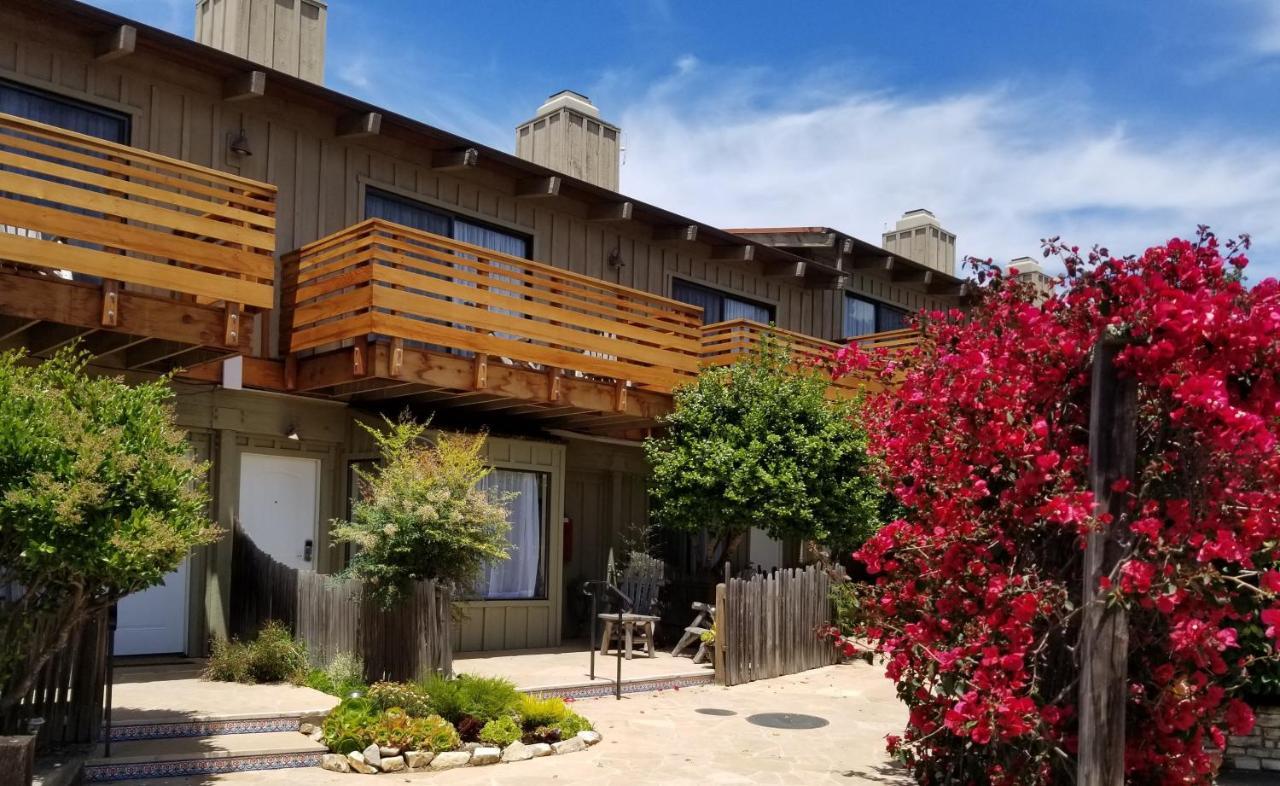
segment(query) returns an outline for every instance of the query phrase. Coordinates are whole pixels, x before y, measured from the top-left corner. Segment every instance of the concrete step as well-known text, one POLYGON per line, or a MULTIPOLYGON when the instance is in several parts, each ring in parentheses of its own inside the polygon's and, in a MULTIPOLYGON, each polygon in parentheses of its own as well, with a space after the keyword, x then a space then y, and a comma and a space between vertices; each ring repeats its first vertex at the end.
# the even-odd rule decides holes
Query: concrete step
POLYGON ((86 762, 84 770, 85 781, 98 782, 201 775, 241 771, 317 766, 326 747, 295 731, 280 731, 137 740, 113 743, 110 757, 98 756, 86 762))
POLYGON ((294 710, 275 710, 260 713, 159 715, 155 717, 133 718, 112 721, 110 729, 112 742, 124 742, 135 740, 161 739, 275 732, 296 732, 302 722, 319 723, 329 712, 328 706, 294 710))

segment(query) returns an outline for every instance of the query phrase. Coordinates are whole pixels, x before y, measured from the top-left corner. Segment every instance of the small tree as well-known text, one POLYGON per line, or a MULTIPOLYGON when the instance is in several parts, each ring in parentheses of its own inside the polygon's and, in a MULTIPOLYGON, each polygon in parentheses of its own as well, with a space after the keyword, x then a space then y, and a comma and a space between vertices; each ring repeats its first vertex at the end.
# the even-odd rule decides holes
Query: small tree
POLYGON ((28 365, 21 353, 0 353, 0 687, 0 718, 14 718, 10 710, 28 693, 41 668, 64 648, 73 630, 127 594, 158 584, 196 546, 213 541, 217 533, 206 517, 208 500, 203 485, 204 467, 191 459, 185 434, 173 424, 172 393, 166 379, 130 387, 117 379, 85 375, 86 354, 66 349, 44 364, 28 365))
POLYGON ((859 543, 877 528, 883 498, 855 400, 826 398, 832 379, 820 368, 794 368, 788 349, 767 335, 758 353, 731 365, 704 370, 694 383, 676 391, 674 411, 664 419, 667 434, 647 441, 644 447, 651 467, 652 518, 659 527, 693 534, 705 530, 718 537, 722 550, 755 526, 776 539, 801 538, 839 549, 859 543))
POLYGON ((332 535, 336 541, 354 544, 360 548, 342 575, 364 581, 369 592, 385 606, 393 605, 416 580, 435 579, 471 588, 488 564, 508 558, 508 517, 506 505, 514 495, 487 492, 477 486, 490 472, 482 457, 486 434, 441 433, 433 443, 423 440, 427 427, 406 417, 382 430, 361 424, 376 440, 382 455, 382 465, 368 473, 358 473, 364 491, 353 507, 351 521, 335 521, 332 535))

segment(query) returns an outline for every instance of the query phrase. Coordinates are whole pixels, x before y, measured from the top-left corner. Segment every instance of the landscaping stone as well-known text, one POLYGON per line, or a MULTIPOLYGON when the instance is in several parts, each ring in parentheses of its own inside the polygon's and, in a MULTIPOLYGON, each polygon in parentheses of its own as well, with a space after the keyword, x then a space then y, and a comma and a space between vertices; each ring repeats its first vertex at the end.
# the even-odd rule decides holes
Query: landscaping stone
POLYGON ((390 773, 404 771, 407 767, 404 757, 397 755, 385 757, 381 760, 380 768, 383 773, 390 773))
POLYGON ((380 767, 382 755, 381 757, 380 747, 375 744, 370 744, 363 752, 363 757, 366 763, 374 767, 380 767))
POLYGON ((531 755, 534 758, 552 755, 554 752, 551 745, 547 743, 537 743, 527 746, 527 748, 531 755))
POLYGON ((312 731, 309 735, 309 737, 312 741, 319 742, 323 740, 324 736, 322 728, 318 727, 314 727, 312 731))
POLYGON ((459 767, 465 766, 469 763, 472 756, 471 752, 467 751, 453 751, 438 754, 433 758, 429 766, 433 770, 447 770, 459 767))
POLYGON ((503 751, 497 747, 481 746, 476 749, 472 754, 470 762, 471 766, 480 766, 499 763, 503 751))
POLYGON ((378 772, 377 768, 369 764, 361 752, 356 751, 347 754, 347 760, 350 768, 356 772, 363 774, 375 774, 378 772))
POLYGON ((393 747, 381 746, 379 749, 380 756, 384 758, 398 756, 402 753, 401 749, 393 747))
POLYGON ((436 753, 429 751, 407 751, 404 755, 407 766, 411 769, 418 769, 427 767, 431 762, 436 753))
POLYGON ((526 745, 521 742, 516 741, 503 750, 501 757, 501 761, 505 763, 524 761, 533 758, 532 746, 526 745))
POLYGON ((477 748, 481 747, 481 743, 477 742, 466 742, 461 746, 461 750, 469 752, 474 752, 477 748))
POLYGON ((551 744, 553 750, 557 755, 571 753, 581 751, 587 749, 587 743, 579 736, 551 744))
POLYGON ((584 741, 588 746, 592 746, 598 743, 603 739, 600 733, 593 730, 585 730, 578 733, 576 736, 584 741))
POLYGON ((304 722, 299 725, 299 730, 301 734, 310 736, 315 729, 314 724, 304 722))
POLYGON ((326 770, 343 773, 351 772, 351 767, 347 757, 336 753, 327 753, 322 756, 321 763, 321 767, 326 770))

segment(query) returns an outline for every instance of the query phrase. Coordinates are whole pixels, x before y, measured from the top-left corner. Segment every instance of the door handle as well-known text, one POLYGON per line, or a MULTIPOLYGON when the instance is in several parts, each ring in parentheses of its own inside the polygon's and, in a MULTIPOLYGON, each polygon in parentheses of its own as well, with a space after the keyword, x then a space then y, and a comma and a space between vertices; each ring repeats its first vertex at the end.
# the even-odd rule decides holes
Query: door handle
POLYGON ((303 557, 304 561, 310 562, 312 560, 313 544, 313 540, 307 539, 304 543, 304 548, 303 557))

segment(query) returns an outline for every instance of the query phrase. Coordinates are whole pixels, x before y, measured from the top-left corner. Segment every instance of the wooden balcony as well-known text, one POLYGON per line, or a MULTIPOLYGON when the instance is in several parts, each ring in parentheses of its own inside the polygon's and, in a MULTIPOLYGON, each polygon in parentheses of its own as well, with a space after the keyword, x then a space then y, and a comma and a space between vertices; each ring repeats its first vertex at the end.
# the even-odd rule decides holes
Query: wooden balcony
POLYGON ((253 313, 273 307, 276 191, 273 186, 13 116, 0 114, 0 338, 6 347, 21 345, 39 357, 77 339, 106 366, 154 370, 187 367, 250 350, 253 313))
POLYGON ((697 375, 701 354, 701 308, 568 271, 376 219, 368 220, 302 248, 285 258, 283 350, 291 354, 286 383, 292 389, 366 401, 404 398, 495 411, 556 425, 607 431, 652 425, 656 417, 669 409, 671 390, 697 375))
MULTIPOLYGON (((789 349, 797 366, 830 368, 830 357, 843 345, 743 319, 705 325, 702 329, 703 343, 703 365, 708 366, 721 366, 733 363, 758 352, 764 336, 770 334, 781 344, 789 349)), ((869 348, 880 347, 894 351, 912 346, 918 341, 919 331, 908 329, 867 335, 851 339, 869 348)), ((881 382, 864 374, 851 374, 832 381, 830 394, 834 396, 851 396, 862 390, 873 392, 883 389, 881 382)))

